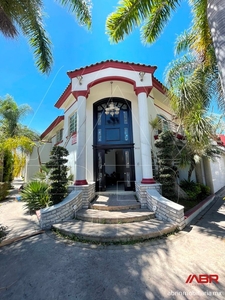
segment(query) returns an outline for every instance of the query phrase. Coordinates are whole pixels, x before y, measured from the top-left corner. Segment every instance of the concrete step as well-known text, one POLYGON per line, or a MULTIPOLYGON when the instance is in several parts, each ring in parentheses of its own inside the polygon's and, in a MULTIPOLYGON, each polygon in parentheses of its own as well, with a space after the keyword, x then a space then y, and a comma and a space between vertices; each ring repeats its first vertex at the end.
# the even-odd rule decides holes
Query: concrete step
POLYGON ((68 235, 72 237, 77 237, 82 240, 88 241, 99 242, 120 242, 139 241, 164 235, 174 231, 176 229, 177 225, 167 222, 165 222, 155 219, 150 220, 138 222, 119 224, 103 224, 86 222, 79 220, 68 221, 61 223, 52 225, 54 229, 56 229, 62 233, 68 235))
POLYGON ((80 209, 76 214, 76 219, 82 220, 88 222, 106 224, 113 224, 124 223, 137 222, 152 219, 154 218, 154 213, 146 209, 127 210, 117 211, 104 211, 93 209, 80 209))
POLYGON ((134 194, 130 195, 131 194, 125 195, 117 195, 114 194, 110 195, 98 195, 96 200, 92 203, 90 204, 90 208, 93 209, 102 210, 113 211, 117 211, 133 209, 139 209, 141 206, 139 202, 136 199, 134 194))
POLYGON ((140 209, 141 207, 140 203, 136 202, 138 203, 130 203, 118 204, 116 202, 114 206, 113 204, 110 205, 102 203, 96 203, 90 204, 90 208, 95 210, 112 211, 117 211, 133 209, 136 210, 136 209, 140 209))

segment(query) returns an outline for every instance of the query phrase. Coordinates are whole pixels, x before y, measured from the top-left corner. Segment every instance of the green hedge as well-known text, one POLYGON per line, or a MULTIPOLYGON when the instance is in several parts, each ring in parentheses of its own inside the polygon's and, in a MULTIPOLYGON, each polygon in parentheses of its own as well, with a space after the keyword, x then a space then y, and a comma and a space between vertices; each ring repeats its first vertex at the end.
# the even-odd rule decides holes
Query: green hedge
POLYGON ((185 191, 188 196, 189 200, 192 201, 199 200, 199 201, 204 199, 211 194, 210 189, 208 186, 198 183, 194 182, 195 181, 182 180, 180 184, 181 188, 185 191))
POLYGON ((0 201, 5 199, 9 192, 8 193, 9 186, 8 182, 0 182, 0 201))

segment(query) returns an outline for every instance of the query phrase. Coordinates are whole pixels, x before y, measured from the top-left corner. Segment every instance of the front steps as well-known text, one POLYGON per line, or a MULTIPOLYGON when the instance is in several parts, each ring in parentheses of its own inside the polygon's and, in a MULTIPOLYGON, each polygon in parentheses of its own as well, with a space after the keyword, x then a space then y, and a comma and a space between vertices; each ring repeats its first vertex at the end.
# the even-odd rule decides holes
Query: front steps
POLYGON ((132 210, 111 211, 109 210, 105 211, 94 209, 83 209, 79 211, 76 214, 75 218, 83 221, 102 224, 116 224, 127 223, 138 222, 147 220, 155 218, 154 217, 154 213, 144 209, 132 210))
POLYGON ((155 219, 154 213, 146 209, 140 209, 140 203, 132 196, 121 197, 117 195, 107 196, 101 196, 91 205, 91 209, 82 209, 75 213, 75 220, 68 221, 58 224, 53 225, 53 228, 64 234, 75 237, 81 240, 105 243, 120 242, 139 241, 157 237, 175 231, 177 226, 169 222, 166 222, 155 219))

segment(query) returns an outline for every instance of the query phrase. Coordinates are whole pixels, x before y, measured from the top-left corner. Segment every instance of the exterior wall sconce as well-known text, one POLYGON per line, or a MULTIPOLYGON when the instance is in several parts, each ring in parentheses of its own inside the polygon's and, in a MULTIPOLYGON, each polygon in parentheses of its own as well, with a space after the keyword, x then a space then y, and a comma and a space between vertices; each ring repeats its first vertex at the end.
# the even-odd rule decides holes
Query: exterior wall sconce
POLYGON ((80 85, 82 85, 82 81, 83 77, 82 75, 79 75, 75 78, 77 78, 80 85))
POLYGON ((143 81, 145 73, 146 72, 139 72, 140 80, 141 81, 143 81))
POLYGON ((111 86, 111 101, 108 107, 105 108, 105 114, 108 115, 110 114, 112 117, 115 113, 115 115, 118 115, 120 110, 120 108, 114 105, 116 104, 113 103, 112 96, 112 86, 113 82, 110 82, 111 86))

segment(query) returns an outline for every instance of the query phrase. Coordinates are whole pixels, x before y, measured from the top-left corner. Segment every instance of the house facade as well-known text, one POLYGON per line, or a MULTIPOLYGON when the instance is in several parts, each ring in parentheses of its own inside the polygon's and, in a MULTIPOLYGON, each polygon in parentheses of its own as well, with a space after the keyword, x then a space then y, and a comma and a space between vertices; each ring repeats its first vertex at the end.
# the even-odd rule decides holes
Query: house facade
MULTIPOLYGON (((161 189, 153 178, 154 158, 152 154, 155 134, 149 122, 159 116, 167 124, 171 124, 176 132, 176 126, 173 122, 173 113, 166 95, 164 86, 153 76, 157 67, 109 60, 68 72, 70 83, 54 106, 62 111, 58 116, 41 135, 42 140, 48 142, 40 147, 40 157, 49 155, 51 148, 55 145, 63 146, 69 151, 68 162, 68 170, 76 186, 83 186, 94 183, 96 192, 115 190, 125 191, 134 191, 151 187, 161 189)), ((32 178, 35 172, 35 166, 31 168, 32 156, 27 164, 26 181, 32 178)), ((201 175, 207 184, 205 173, 201 175)))

